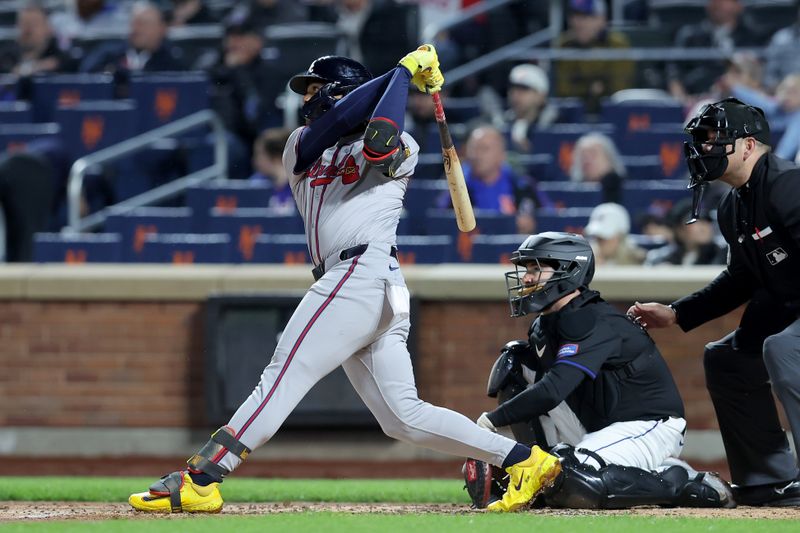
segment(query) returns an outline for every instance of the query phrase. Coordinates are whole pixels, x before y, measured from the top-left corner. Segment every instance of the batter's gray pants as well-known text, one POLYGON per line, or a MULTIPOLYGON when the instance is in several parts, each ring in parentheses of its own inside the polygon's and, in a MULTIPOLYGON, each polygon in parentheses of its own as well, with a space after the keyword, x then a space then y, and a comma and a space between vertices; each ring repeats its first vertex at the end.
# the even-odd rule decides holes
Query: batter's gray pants
POLYGON ((798 465, 780 423, 772 392, 778 397, 787 415, 796 448, 800 449, 800 318, 778 333, 767 337, 763 343, 763 352, 738 350, 734 342, 734 332, 720 340, 706 345, 704 360, 707 387, 714 405, 731 472, 732 481, 739 486, 748 486, 777 483, 798 478, 798 465))

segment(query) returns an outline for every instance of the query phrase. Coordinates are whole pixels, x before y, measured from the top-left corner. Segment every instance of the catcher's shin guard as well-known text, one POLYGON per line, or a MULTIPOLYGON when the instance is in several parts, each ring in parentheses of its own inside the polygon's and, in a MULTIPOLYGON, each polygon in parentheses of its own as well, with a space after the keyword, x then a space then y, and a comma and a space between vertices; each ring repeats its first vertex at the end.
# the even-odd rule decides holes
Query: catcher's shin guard
POLYGON ((217 430, 203 447, 187 461, 190 472, 195 473, 204 472, 216 482, 222 482, 223 479, 230 471, 216 462, 222 455, 220 452, 224 449, 244 460, 251 453, 250 449, 235 438, 233 430, 227 426, 223 426, 217 430))

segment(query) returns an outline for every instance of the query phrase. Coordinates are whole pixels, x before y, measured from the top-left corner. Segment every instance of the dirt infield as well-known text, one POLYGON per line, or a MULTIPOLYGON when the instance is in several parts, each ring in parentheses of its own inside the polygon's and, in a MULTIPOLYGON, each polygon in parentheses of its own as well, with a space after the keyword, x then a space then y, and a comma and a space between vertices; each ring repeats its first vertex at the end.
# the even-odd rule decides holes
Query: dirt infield
MULTIPOLYGON (((29 502, 0 502, 0 522, 28 520, 84 520, 127 519, 181 519, 187 516, 182 514, 166 515, 135 512, 126 503, 29 502)), ((332 503, 304 503, 282 502, 283 503, 226 504, 223 513, 227 515, 266 515, 280 513, 318 512, 325 511, 346 513, 413 514, 429 513, 448 514, 481 513, 485 511, 473 510, 461 504, 354 504, 332 503)), ((621 511, 604 511, 539 509, 528 511, 533 514, 559 516, 587 516, 599 514, 609 514, 643 516, 754 519, 800 519, 800 508, 764 508, 740 507, 735 509, 675 509, 643 508, 621 511)))

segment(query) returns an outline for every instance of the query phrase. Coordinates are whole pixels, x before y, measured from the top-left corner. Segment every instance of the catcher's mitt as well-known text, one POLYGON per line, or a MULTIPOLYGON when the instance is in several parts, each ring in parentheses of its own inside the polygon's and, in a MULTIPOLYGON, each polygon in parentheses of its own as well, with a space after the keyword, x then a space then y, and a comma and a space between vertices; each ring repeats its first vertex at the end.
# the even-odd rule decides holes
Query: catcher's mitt
POLYGON ((468 458, 463 466, 462 471, 465 481, 465 487, 472 501, 472 507, 480 509, 486 508, 491 503, 501 499, 507 488, 508 478, 504 471, 485 462, 476 459, 468 458))

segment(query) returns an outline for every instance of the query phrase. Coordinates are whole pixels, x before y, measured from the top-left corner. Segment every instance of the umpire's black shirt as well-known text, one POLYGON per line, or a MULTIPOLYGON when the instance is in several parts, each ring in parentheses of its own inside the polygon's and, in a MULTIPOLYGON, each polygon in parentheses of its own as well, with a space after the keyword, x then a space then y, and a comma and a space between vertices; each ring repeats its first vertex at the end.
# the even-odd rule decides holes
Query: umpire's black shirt
POLYGON ((748 183, 738 188, 732 188, 719 202, 718 221, 721 232, 729 246, 728 267, 704 288, 673 303, 679 325, 685 332, 725 314, 751 299, 756 291, 764 291, 784 309, 775 309, 776 313, 788 312, 795 314, 800 311, 800 170, 793 164, 769 153, 762 156, 756 164, 748 183))
POLYGON ((658 420, 669 416, 684 417, 683 404, 671 374, 653 341, 645 331, 601 298, 598 292, 586 289, 559 311, 537 317, 530 329, 531 360, 524 362, 542 376, 536 383, 487 415, 496 427, 529 420, 546 413, 565 400, 588 432, 596 431, 616 422, 639 420, 658 420))

